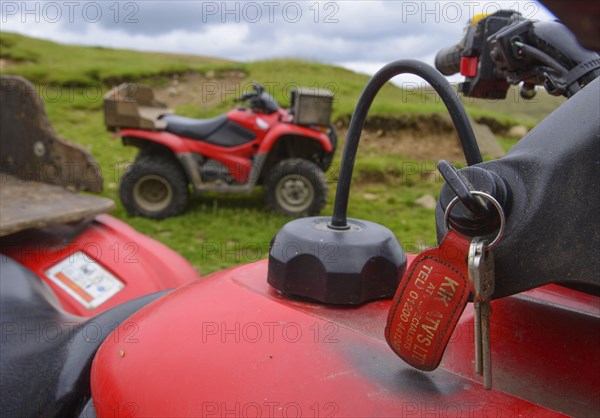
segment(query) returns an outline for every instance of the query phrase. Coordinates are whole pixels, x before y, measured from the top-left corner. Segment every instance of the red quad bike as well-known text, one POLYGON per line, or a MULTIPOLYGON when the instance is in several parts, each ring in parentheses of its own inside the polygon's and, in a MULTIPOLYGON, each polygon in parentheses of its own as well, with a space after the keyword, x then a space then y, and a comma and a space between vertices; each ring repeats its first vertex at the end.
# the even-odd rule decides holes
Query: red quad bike
MULTIPOLYGON (((399 60, 384 67, 367 84, 353 115, 345 148, 333 216, 303 218, 288 223, 273 239, 268 260, 223 271, 178 289, 150 303, 126 320, 137 327, 134 341, 123 338, 125 324, 115 330, 96 351, 91 369, 82 367, 79 383, 66 386, 64 376, 85 345, 78 339, 55 348, 62 356, 38 358, 36 341, 23 342, 19 351, 9 349, 15 338, 2 339, 2 407, 7 416, 160 417, 315 417, 447 417, 514 417, 598 416, 600 412, 600 253, 600 196, 599 55, 583 49, 559 22, 531 22, 514 12, 501 11, 478 21, 449 60, 447 49, 438 57, 445 73, 478 60, 477 73, 469 71, 461 91, 499 95, 505 80, 549 83, 570 98, 522 139, 505 157, 482 163, 476 140, 458 96, 440 72, 419 61, 399 60), (439 92, 457 127, 469 166, 457 171, 445 161, 438 165, 446 180, 435 216, 441 245, 416 256, 406 256, 392 232, 379 224, 347 217, 350 181, 363 123, 376 93, 391 77, 408 72, 422 76, 439 92), (11 367, 13 361, 28 359, 27 368, 11 367), (91 399, 84 389, 91 381, 91 399), (66 409, 66 400, 73 400, 72 409, 66 409)), ((48 303, 40 290, 31 288, 28 294, 43 310, 31 309, 42 318, 48 303)))
POLYGON ((327 185, 323 173, 331 165, 337 142, 336 134, 330 122, 333 95, 329 91, 301 88, 293 92, 291 110, 283 109, 259 84, 253 83, 254 91, 235 100, 249 103, 249 108, 240 107, 212 119, 195 119, 174 115, 161 103, 155 100, 150 88, 124 83, 107 94, 105 102, 105 122, 110 129, 120 129, 118 133, 124 144, 138 147, 140 151, 135 161, 121 179, 120 196, 123 205, 130 214, 159 219, 183 213, 188 205, 189 185, 196 194, 209 191, 250 193, 256 185, 264 185, 266 206, 279 213, 290 216, 317 215, 327 201, 327 185))
POLYGON ((62 138, 55 133, 46 115, 42 100, 30 82, 18 76, 0 76, 0 182, 0 299, 1 343, 0 360, 1 416, 74 416, 84 400, 90 396, 89 371, 94 354, 104 339, 121 323, 128 329, 122 338, 133 339, 138 328, 132 323, 125 325, 126 318, 146 304, 164 294, 166 290, 175 288, 200 278, 192 266, 178 254, 105 213, 114 208, 112 200, 85 194, 76 194, 73 190, 101 192, 103 183, 100 167, 87 150, 62 138))

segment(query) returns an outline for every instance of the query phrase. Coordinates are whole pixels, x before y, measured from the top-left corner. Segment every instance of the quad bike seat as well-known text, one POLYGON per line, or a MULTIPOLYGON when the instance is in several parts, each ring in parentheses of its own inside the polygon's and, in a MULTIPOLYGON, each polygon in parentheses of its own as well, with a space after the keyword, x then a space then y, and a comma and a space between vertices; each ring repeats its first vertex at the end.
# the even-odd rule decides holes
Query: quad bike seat
POLYGON ((168 123, 165 130, 174 134, 224 147, 234 147, 254 140, 256 136, 252 131, 229 120, 225 114, 211 119, 196 119, 173 115, 166 115, 161 118, 168 123))
POLYGON ((93 359, 98 348, 113 329, 142 307, 167 292, 160 292, 135 299, 90 319, 72 315, 63 311, 54 293, 31 271, 9 257, 0 254, 0 316, 2 331, 0 365, 2 372, 0 376, 0 388, 2 395, 2 402, 0 406, 0 416, 18 416, 22 417, 45 416, 75 416, 91 396, 90 385, 90 372, 93 359))
POLYGON ((197 119, 174 115, 164 115, 161 119, 167 122, 167 126, 165 130, 172 133, 194 139, 205 140, 210 135, 225 124, 228 121, 226 115, 221 115, 214 118, 206 119, 197 119))

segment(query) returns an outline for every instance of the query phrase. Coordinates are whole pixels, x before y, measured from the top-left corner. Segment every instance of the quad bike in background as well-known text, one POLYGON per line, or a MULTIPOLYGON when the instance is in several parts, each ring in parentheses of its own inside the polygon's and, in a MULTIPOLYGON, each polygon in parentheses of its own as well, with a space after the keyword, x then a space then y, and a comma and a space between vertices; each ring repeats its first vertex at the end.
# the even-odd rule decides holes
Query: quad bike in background
MULTIPOLYGON (((580 89, 499 160, 483 162, 461 101, 445 78, 433 68, 419 61, 403 60, 388 64, 371 79, 360 98, 350 124, 332 217, 301 218, 286 224, 271 242, 269 259, 219 272, 162 296, 129 317, 126 323, 136 327, 135 339, 127 339, 127 324, 119 326, 99 347, 85 348, 94 358, 92 365, 66 374, 80 374, 77 383, 91 382, 91 396, 71 385, 72 397, 45 404, 43 400, 16 396, 2 397, 3 412, 12 416, 65 416, 65 412, 80 417, 141 416, 197 417, 255 416, 268 417, 310 416, 445 417, 522 417, 597 416, 600 411, 600 255, 599 168, 600 140, 600 80, 587 72, 575 81, 580 89), (446 180, 435 214, 441 243, 439 249, 406 256, 393 233, 382 225, 347 217, 350 182, 362 127, 373 99, 385 82, 402 73, 413 73, 424 77, 440 95, 456 125, 469 166, 458 171, 442 161, 439 166, 446 180), (474 370, 479 312, 483 305, 493 310, 487 333, 491 356, 492 386, 474 370), (480 274, 477 260, 491 260, 493 247, 494 266, 480 274), (413 356, 397 358, 402 349, 411 349, 413 356), (70 410, 64 400, 78 400, 70 410), (487 300, 480 300, 481 291, 488 292, 487 300), (466 276, 475 283, 471 289, 466 276), (467 304, 470 292, 474 303, 467 304)), ((68 364, 35 362, 27 369, 9 368, 18 394, 59 393, 68 364), (44 371, 54 379, 38 377, 44 371)), ((549 39, 534 46, 571 71, 585 65, 593 67, 598 55, 573 44, 564 52, 549 39), (568 62, 576 54, 584 61, 568 62)), ((487 43, 502 33, 485 26, 498 16, 492 15, 479 21, 487 43)), ((522 38, 530 47, 546 23, 535 23, 522 38)), ((532 59, 521 74, 535 72, 549 60, 532 59)), ((568 39, 572 34, 559 23, 550 23, 552 31, 568 39)), ((35 343, 30 341, 23 355, 10 358, 35 359, 35 343)), ((498 65, 479 56, 478 71, 488 71, 487 65, 498 65)), ((504 31, 522 23, 518 16, 505 22, 504 31)), ((3 339, 2 376, 5 380, 5 343, 3 339)))
POLYGON ((337 144, 336 132, 330 122, 333 95, 327 90, 301 88, 293 92, 291 110, 283 109, 259 84, 253 83, 253 92, 245 94, 235 101, 246 102, 248 107, 239 107, 212 119, 194 119, 175 115, 163 104, 154 99, 152 91, 148 87, 132 84, 123 84, 109 92, 105 98, 105 121, 109 129, 116 129, 124 144, 139 147, 139 154, 121 179, 120 196, 123 205, 130 214, 160 219, 181 214, 187 209, 190 185, 194 193, 213 191, 250 193, 256 185, 264 185, 266 205, 274 211, 289 216, 317 215, 327 201, 327 186, 323 173, 330 167, 337 144))
MULTIPOLYGON (((102 192, 103 180, 101 168, 87 150, 57 135, 47 117, 42 100, 30 82, 18 76, 0 76, 0 83, 0 257, 0 314, 1 326, 0 387, 2 395, 0 416, 45 415, 72 416, 79 406, 83 397, 90 397, 89 370, 95 352, 105 338, 133 312, 172 289, 200 278, 193 267, 178 254, 106 213, 114 208, 113 200, 74 191, 102 192)), ((136 327, 129 323, 126 338, 135 339, 136 327)))

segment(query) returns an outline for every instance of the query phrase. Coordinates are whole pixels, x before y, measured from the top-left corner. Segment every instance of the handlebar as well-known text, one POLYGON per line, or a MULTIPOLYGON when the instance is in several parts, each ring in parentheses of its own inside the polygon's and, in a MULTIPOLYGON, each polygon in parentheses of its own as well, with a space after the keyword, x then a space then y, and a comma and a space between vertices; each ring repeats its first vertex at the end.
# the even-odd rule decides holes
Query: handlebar
POLYGON ((248 93, 234 99, 234 102, 243 102, 247 101, 256 96, 256 93, 248 93))
POLYGON ((256 82, 252 82, 252 86, 255 92, 243 94, 242 96, 234 99, 234 102, 241 102, 250 101, 257 98, 261 96, 264 91, 264 87, 260 84, 256 82))
POLYGON ((461 52, 463 51, 456 45, 442 49, 438 52, 435 58, 435 68, 439 71, 444 75, 449 76, 460 72, 461 52))
POLYGON ((248 103, 253 111, 262 113, 266 113, 270 114, 280 109, 279 105, 272 96, 267 93, 262 85, 256 82, 253 82, 252 85, 254 92, 243 94, 241 97, 234 99, 234 102, 248 102, 248 103))
POLYGON ((466 69, 464 82, 459 85, 459 89, 465 96, 482 98, 499 99, 505 98, 510 85, 522 83, 527 86, 528 93, 523 97, 531 99, 532 86, 543 85, 549 94, 570 97, 575 94, 584 86, 600 75, 600 56, 595 52, 586 50, 579 45, 575 37, 565 26, 558 22, 535 22, 524 18, 520 13, 509 10, 501 10, 490 15, 479 15, 473 18, 467 26, 463 37, 457 45, 445 48, 438 52, 435 59, 435 66, 443 75, 452 75, 461 71, 461 58, 471 58, 477 67, 466 69))

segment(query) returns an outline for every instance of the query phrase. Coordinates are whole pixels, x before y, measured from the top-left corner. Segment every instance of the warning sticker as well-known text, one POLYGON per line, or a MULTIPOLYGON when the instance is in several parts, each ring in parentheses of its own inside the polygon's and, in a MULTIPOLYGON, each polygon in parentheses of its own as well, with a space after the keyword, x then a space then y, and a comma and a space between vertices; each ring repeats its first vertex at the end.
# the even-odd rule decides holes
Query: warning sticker
POLYGON ((126 286, 117 278, 89 256, 80 251, 71 255, 45 272, 48 278, 85 307, 91 310, 96 308, 116 294, 126 286))

